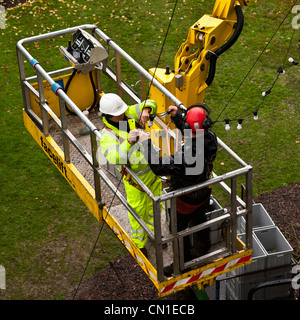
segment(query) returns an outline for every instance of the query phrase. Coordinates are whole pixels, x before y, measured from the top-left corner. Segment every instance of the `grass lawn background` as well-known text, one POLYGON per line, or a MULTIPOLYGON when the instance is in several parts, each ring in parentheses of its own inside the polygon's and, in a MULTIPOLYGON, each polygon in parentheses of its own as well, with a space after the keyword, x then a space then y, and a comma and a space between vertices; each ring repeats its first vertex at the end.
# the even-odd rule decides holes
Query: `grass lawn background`
MULTIPOLYGON (((0 299, 63 299, 69 293, 75 291, 97 235, 101 227, 71 188, 28 133, 23 125, 22 112, 23 105, 15 47, 19 39, 83 24, 95 24, 147 70, 156 65, 175 2, 167 1, 144 1, 134 0, 112 1, 81 0, 71 1, 64 0, 46 1, 40 0, 31 2, 6 11, 6 29, 0 29, 0 192, 0 264, 6 268, 6 290, 0 290, 0 299)), ((244 8, 245 24, 240 38, 232 48, 218 59, 216 75, 213 84, 206 91, 205 103, 212 109, 212 118, 217 119, 227 102, 232 99, 219 119, 235 118, 246 109, 252 110, 261 98, 261 93, 270 88, 291 44, 288 56, 299 59, 299 51, 297 42, 300 37, 299 31, 292 28, 293 13, 289 14, 275 35, 276 30, 295 1, 269 1, 253 1, 249 7, 244 8), (233 95, 249 70, 249 75, 235 95, 233 95), (259 56, 258 62, 252 67, 259 56)), ((299 148, 300 144, 299 121, 299 86, 300 72, 299 66, 286 67, 286 73, 280 77, 260 108, 258 122, 251 117, 244 122, 242 131, 236 130, 237 123, 231 123, 231 131, 224 131, 224 123, 216 124, 214 128, 217 135, 245 161, 254 167, 254 195, 280 188, 299 181, 299 148)), ((190 26, 205 14, 212 12, 214 0, 187 0, 178 2, 159 64, 161 68, 174 65, 174 57, 180 45, 186 38, 190 26)), ((112 259, 123 252, 123 246, 105 226, 88 268, 86 277, 93 275, 112 259)), ((67 46, 66 40, 58 37, 50 41, 30 45, 30 53, 49 71, 68 66, 59 52, 59 45, 67 46)), ((231 164, 224 152, 220 151, 215 164, 216 174, 231 169, 231 164)), ((125 70, 126 80, 132 86, 138 79, 125 70)))

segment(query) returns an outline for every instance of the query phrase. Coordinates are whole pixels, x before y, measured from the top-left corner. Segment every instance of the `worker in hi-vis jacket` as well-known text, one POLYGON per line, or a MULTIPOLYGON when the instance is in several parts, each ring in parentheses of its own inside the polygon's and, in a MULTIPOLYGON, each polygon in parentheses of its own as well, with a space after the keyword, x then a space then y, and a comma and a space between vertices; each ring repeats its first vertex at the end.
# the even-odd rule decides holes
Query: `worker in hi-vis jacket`
MULTIPOLYGON (((175 125, 184 134, 185 142, 174 154, 167 157, 159 157, 158 153, 153 147, 148 135, 140 130, 139 134, 139 138, 148 154, 147 158, 152 171, 159 176, 170 176, 170 189, 174 190, 201 183, 209 179, 213 168, 213 161, 215 160, 217 152, 217 139, 215 133, 210 129, 212 122, 209 117, 210 111, 206 105, 202 104, 196 104, 187 109, 186 117, 183 117, 176 106, 170 106, 168 110, 175 125), (202 141, 202 145, 198 144, 197 140, 202 141)), ((181 231, 192 225, 197 225, 206 221, 205 213, 207 212, 211 193, 211 188, 208 187, 180 196, 176 198, 177 222, 177 230, 181 231)), ((194 234, 194 248, 191 247, 190 239, 189 235, 184 237, 184 260, 189 262, 193 257, 193 251, 198 256, 202 255, 208 252, 210 246, 209 229, 207 228, 194 234)), ((165 268, 165 275, 170 276, 173 271, 173 264, 165 268)))
MULTIPOLYGON (((102 96, 100 100, 99 107, 105 127, 102 131, 100 143, 101 151, 109 163, 116 165, 118 169, 123 175, 123 179, 128 203, 148 226, 150 230, 154 231, 153 203, 151 199, 142 189, 133 178, 126 170, 126 166, 130 166, 130 168, 152 192, 156 196, 161 195, 161 190, 162 186, 161 179, 153 173, 144 157, 141 148, 141 143, 135 139, 135 135, 130 135, 130 130, 136 128, 142 128, 150 118, 150 115, 155 115, 157 110, 157 105, 155 101, 149 99, 139 104, 129 106, 117 95, 113 93, 107 93, 102 96)), ((148 237, 147 233, 128 211, 131 228, 131 238, 138 248, 147 256, 147 252, 144 247, 148 237)))

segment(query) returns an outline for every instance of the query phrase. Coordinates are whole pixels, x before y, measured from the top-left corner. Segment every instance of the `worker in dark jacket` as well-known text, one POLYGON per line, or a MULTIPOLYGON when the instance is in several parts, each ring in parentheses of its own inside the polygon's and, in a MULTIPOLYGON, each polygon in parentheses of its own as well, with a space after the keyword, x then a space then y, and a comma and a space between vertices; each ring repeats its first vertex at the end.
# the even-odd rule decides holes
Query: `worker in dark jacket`
MULTIPOLYGON (((184 119, 176 106, 169 106, 168 111, 171 115, 171 119, 182 133, 186 133, 185 129, 189 129, 190 136, 185 136, 185 143, 183 147, 172 155, 163 158, 158 156, 158 151, 154 149, 148 135, 143 132, 139 132, 139 138, 148 154, 148 160, 150 167, 155 174, 161 176, 170 176, 171 191, 200 183, 209 179, 213 169, 213 161, 215 160, 217 152, 217 139, 215 133, 210 130, 212 123, 209 117, 209 110, 207 106, 203 104, 190 106, 184 119), (203 135, 204 142, 201 149, 197 143, 197 136, 203 135), (204 165, 199 170, 197 167, 200 162, 204 165), (190 161, 187 154, 191 155, 194 161, 190 161), (151 161, 151 159, 160 159, 157 161, 151 161)), ((211 192, 211 188, 207 187, 176 198, 177 220, 177 225, 178 231, 182 231, 188 227, 200 224, 206 221, 205 214, 208 210, 211 192)), ((184 237, 184 246, 185 250, 184 257, 185 262, 194 258, 193 254, 193 250, 197 252, 197 257, 208 252, 210 246, 209 233, 209 229, 207 228, 195 234, 194 235, 194 249, 191 248, 189 236, 184 237)), ((171 275, 172 271, 172 267, 165 269, 165 275, 171 275)))

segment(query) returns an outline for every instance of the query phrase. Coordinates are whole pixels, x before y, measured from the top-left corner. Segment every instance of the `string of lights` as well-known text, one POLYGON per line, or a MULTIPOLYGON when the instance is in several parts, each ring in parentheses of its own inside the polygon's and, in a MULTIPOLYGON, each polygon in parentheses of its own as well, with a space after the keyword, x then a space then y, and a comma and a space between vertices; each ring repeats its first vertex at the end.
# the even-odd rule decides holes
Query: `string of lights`
MULTIPOLYGON (((272 90, 280 76, 286 73, 285 69, 291 66, 295 66, 299 64, 299 62, 294 60, 292 57, 287 58, 289 54, 292 43, 294 37, 295 29, 294 30, 282 65, 277 69, 277 73, 275 79, 269 89, 262 92, 260 97, 256 103, 242 111, 238 116, 231 118, 226 118, 222 120, 218 120, 220 116, 224 111, 234 96, 241 87, 241 86, 248 76, 255 65, 261 57, 267 47, 279 29, 283 22, 287 16, 283 20, 266 46, 247 74, 244 78, 242 82, 234 93, 217 118, 217 120, 212 122, 214 124, 221 123, 225 123, 225 129, 226 131, 230 130, 230 122, 237 122, 237 130, 242 130, 242 123, 247 119, 251 117, 255 120, 258 120, 258 112, 267 96, 271 94, 272 90), (247 114, 246 117, 242 115, 247 114), (249 111, 251 108, 251 112, 249 111)), ((300 59, 300 38, 298 42, 299 48, 299 61, 300 59)))
POLYGON ((283 69, 284 67, 298 65, 298 61, 296 61, 291 57, 287 60, 291 63, 284 65, 286 66, 283 65, 278 68, 276 77, 270 88, 267 90, 262 92, 261 97, 255 105, 257 106, 255 107, 251 106, 245 110, 239 115, 236 117, 231 119, 227 118, 222 120, 218 120, 213 122, 214 124, 222 122, 225 123, 225 129, 226 131, 230 130, 230 122, 237 122, 237 129, 240 130, 242 129, 242 125, 243 121, 251 117, 252 115, 254 120, 258 120, 258 114, 259 110, 263 103, 266 97, 270 94, 271 94, 273 88, 278 79, 281 74, 285 74, 285 69, 283 69), (246 113, 250 109, 254 109, 251 113, 246 116, 242 117, 242 115, 246 113))

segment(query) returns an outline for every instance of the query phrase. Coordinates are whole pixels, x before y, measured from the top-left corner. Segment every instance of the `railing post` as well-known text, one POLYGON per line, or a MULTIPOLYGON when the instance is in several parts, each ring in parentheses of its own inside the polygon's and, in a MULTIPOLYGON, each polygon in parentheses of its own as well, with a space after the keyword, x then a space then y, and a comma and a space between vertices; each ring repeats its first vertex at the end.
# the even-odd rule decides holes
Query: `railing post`
POLYGON ((247 172, 246 177, 246 192, 245 197, 246 207, 247 213, 245 219, 246 217, 246 246, 248 249, 252 248, 252 210, 253 202, 252 204, 253 198, 253 192, 252 188, 253 173, 252 168, 247 172))
POLYGON ((161 208, 160 201, 154 201, 153 199, 153 204, 154 224, 154 241, 156 253, 156 257, 157 273, 158 281, 162 282, 164 280, 163 263, 162 241, 161 226, 161 208))
POLYGON ((121 58, 120 54, 116 51, 115 52, 116 61, 115 59, 116 67, 116 72, 117 90, 118 94, 122 99, 123 95, 123 92, 120 85, 122 81, 121 70, 121 63, 120 58, 121 58))
POLYGON ((176 198, 174 197, 175 198, 171 198, 171 208, 170 217, 171 229, 171 233, 173 237, 173 242, 172 240, 173 246, 173 263, 174 273, 175 275, 179 274, 179 258, 180 260, 179 253, 179 245, 177 233, 177 221, 176 202, 176 198))
POLYGON ((45 136, 48 136, 49 134, 49 123, 48 114, 46 110, 45 110, 43 106, 46 102, 44 92, 43 78, 41 74, 37 71, 38 86, 40 105, 42 122, 43 126, 43 132, 45 136))
POLYGON ((95 68, 96 82, 97 85, 96 86, 97 95, 99 95, 99 93, 103 91, 102 88, 101 74, 101 70, 99 68, 95 68))
POLYGON ((98 164, 97 153, 98 149, 97 138, 94 132, 91 132, 91 145, 93 164, 94 183, 95 193, 95 198, 99 205, 102 201, 101 190, 100 177, 98 173, 99 163, 98 164))
POLYGON ((146 98, 146 83, 145 78, 141 73, 140 75, 140 97, 141 101, 144 101, 146 98))
POLYGON ((65 133, 65 130, 67 130, 67 120, 66 113, 65 102, 59 95, 59 100, 60 114, 61 122, 62 134, 64 153, 65 160, 68 164, 70 161, 70 154, 69 141, 65 133))
POLYGON ((27 111, 28 108, 30 108, 30 102, 28 90, 24 84, 25 78, 25 71, 24 66, 23 55, 21 51, 17 48, 17 54, 19 70, 21 85, 22 92, 24 105, 25 110, 27 111))
POLYGON ((235 254, 236 252, 237 230, 237 204, 236 200, 237 184, 237 179, 238 178, 235 177, 231 178, 231 244, 232 254, 235 254))

